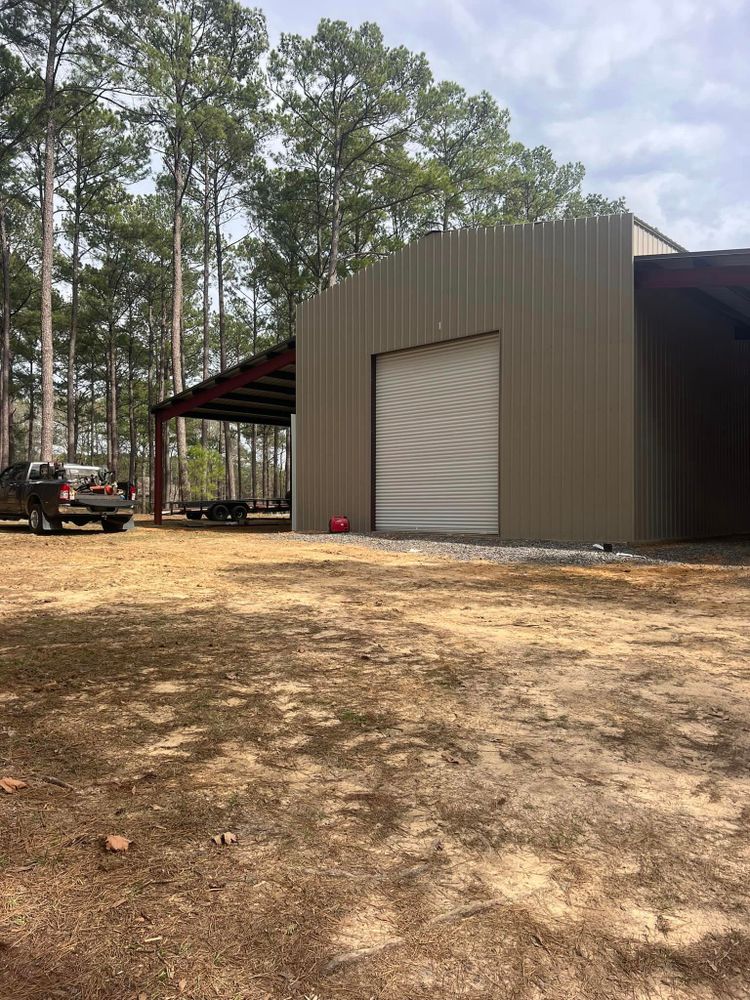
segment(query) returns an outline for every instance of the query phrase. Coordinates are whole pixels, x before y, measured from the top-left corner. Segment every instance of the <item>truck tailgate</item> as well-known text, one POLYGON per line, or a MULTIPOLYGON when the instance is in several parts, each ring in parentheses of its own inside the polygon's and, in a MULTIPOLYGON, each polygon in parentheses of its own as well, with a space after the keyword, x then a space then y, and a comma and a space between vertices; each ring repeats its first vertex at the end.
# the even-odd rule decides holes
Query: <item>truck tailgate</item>
POLYGON ((97 494, 77 494, 73 500, 67 506, 88 508, 92 510, 104 512, 113 512, 117 510, 132 510, 135 506, 135 501, 122 497, 118 497, 113 495, 97 494))

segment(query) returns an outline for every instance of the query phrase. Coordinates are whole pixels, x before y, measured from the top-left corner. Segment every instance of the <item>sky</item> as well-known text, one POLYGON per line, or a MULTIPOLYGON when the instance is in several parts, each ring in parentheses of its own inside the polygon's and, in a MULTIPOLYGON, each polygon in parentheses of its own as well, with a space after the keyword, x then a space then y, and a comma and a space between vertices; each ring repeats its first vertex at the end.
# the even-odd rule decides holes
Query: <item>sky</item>
POLYGON ((584 189, 613 197, 624 196, 631 211, 691 250, 750 247, 750 0, 428 0, 382 0, 377 4, 355 0, 327 0, 316 5, 306 0, 256 0, 266 13, 272 45, 282 31, 310 35, 321 17, 339 18, 353 24, 372 19, 382 27, 387 43, 425 52, 437 79, 454 79, 472 93, 485 89, 512 112, 511 135, 529 145, 548 144, 558 161, 581 160, 588 170, 584 189))

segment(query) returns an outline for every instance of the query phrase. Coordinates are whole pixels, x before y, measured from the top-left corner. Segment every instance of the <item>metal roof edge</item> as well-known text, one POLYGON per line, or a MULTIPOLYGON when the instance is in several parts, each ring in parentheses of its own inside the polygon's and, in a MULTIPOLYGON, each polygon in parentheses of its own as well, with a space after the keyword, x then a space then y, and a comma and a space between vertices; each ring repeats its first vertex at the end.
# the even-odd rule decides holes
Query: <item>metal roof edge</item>
POLYGON ((296 338, 292 337, 286 340, 278 342, 265 350, 242 360, 237 364, 200 382, 193 385, 179 393, 166 398, 151 406, 150 412, 154 413, 167 408, 177 402, 188 399, 197 392, 210 386, 217 385, 231 378, 238 373, 270 359, 276 355, 290 349, 294 349, 296 345, 296 338))
POLYGON ((678 249, 685 249, 637 218, 631 212, 618 212, 606 215, 574 216, 555 219, 521 222, 499 222, 493 225, 477 226, 458 226, 446 230, 436 229, 427 230, 399 248, 357 270, 332 286, 324 288, 298 303, 296 307, 296 316, 310 303, 330 294, 334 294, 348 283, 358 278, 362 275, 405 253, 428 238, 436 237, 443 240, 457 233, 488 231, 504 229, 558 225, 586 222, 604 218, 619 218, 623 216, 629 216, 645 228, 678 249))
POLYGON ((731 257, 735 255, 750 255, 750 248, 732 248, 728 249, 724 249, 697 251, 681 251, 674 253, 643 255, 638 255, 635 259, 635 264, 661 261, 670 261, 686 259, 692 259, 708 257, 731 257))

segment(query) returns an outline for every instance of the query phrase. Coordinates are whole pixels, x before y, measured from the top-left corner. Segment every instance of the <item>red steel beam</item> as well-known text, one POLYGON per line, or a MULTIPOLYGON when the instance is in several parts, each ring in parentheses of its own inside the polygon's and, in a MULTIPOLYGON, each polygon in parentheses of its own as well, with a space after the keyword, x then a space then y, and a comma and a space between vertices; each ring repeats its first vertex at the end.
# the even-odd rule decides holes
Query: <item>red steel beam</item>
POLYGON ((156 411, 157 416, 161 415, 162 419, 166 420, 180 416, 188 411, 218 398, 228 391, 245 386, 259 379, 291 364, 295 363, 296 354, 294 349, 288 349, 247 370, 240 372, 229 378, 207 387, 182 400, 176 401, 169 406, 156 411))
POLYGON ((640 271, 636 277, 636 287, 640 289, 663 289, 729 287, 743 287, 750 286, 750 266, 735 266, 720 267, 700 267, 689 269, 652 269, 640 271))

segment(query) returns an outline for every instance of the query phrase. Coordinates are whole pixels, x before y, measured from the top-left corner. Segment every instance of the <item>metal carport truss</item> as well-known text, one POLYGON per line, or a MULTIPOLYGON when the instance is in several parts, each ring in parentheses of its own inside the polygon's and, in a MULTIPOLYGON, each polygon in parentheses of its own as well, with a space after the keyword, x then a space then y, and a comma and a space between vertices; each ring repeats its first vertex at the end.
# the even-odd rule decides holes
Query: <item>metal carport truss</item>
POLYGON ((186 417, 227 422, 263 424, 290 428, 292 415, 296 408, 296 359, 295 342, 292 338, 243 361, 231 368, 156 404, 153 408, 155 423, 154 522, 161 525, 164 496, 164 426, 167 420, 178 417, 186 417))
POLYGON ((693 294, 710 300, 712 304, 738 325, 738 333, 741 339, 750 339, 750 249, 701 252, 681 252, 635 257, 635 289, 677 289, 688 290, 693 294))

